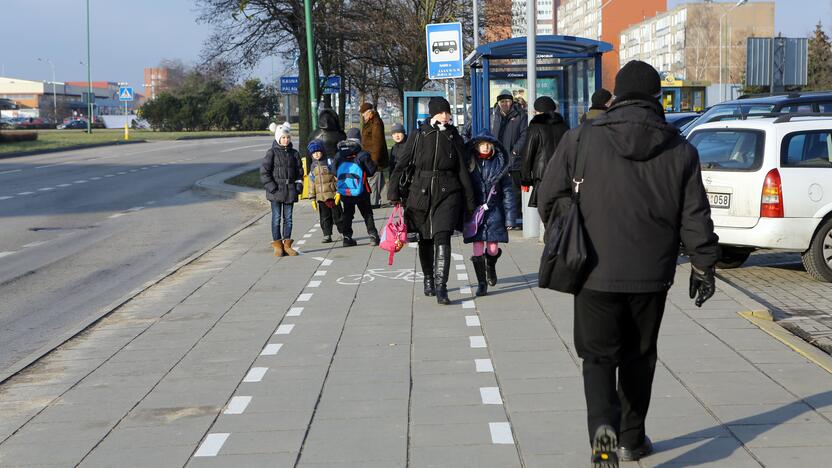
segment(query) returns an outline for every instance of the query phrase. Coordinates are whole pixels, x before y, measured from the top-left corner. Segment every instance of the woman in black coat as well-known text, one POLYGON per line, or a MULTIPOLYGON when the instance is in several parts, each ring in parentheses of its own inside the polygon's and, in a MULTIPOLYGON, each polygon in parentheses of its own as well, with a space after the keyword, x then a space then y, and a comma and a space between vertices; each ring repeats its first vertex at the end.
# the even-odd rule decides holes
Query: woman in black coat
POLYGON ((345 133, 341 128, 339 118, 337 114, 333 109, 327 108, 320 111, 318 121, 318 128, 309 138, 310 141, 318 139, 323 142, 325 150, 325 157, 334 159, 338 153, 337 144, 347 138, 345 133))
POLYGON ((534 102, 535 114, 528 127, 527 138, 522 153, 522 164, 521 173, 522 185, 535 187, 530 195, 528 207, 537 207, 537 188, 543 178, 548 161, 552 158, 559 143, 569 128, 561 114, 557 113, 557 106, 553 99, 547 96, 542 96, 534 102))
POLYGON ((285 123, 275 129, 275 140, 263 159, 260 170, 260 178, 266 191, 267 199, 271 202, 272 212, 272 223, 271 228, 273 241, 274 255, 281 256, 285 253, 290 256, 294 256, 298 254, 292 247, 292 225, 293 205, 297 202, 303 187, 303 173, 299 153, 292 146, 289 123, 285 123))
POLYGON ((404 202, 406 219, 409 231, 419 233, 419 255, 424 277, 424 293, 428 296, 436 296, 439 304, 449 304, 447 285, 451 259, 450 238, 454 231, 461 228, 464 214, 473 212, 475 206, 473 190, 468 171, 464 143, 456 128, 451 123, 450 104, 444 98, 434 97, 429 103, 430 122, 422 125, 409 139, 392 175, 388 190, 388 199, 394 203, 404 202), (408 172, 408 166, 413 168, 413 176, 406 200, 402 200, 399 191, 401 177, 408 172))

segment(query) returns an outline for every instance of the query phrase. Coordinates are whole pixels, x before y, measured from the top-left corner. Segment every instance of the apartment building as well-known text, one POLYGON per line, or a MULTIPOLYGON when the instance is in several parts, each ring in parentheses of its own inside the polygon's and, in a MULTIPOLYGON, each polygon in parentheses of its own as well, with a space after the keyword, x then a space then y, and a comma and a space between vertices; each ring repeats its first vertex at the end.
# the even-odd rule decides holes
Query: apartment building
MULTIPOLYGON (((557 12, 562 0, 530 0, 536 2, 537 16, 536 34, 541 35, 547 35, 558 34, 557 23, 557 12)), ((512 37, 527 36, 527 25, 526 16, 527 0, 512 0, 511 4, 512 16, 512 37)))

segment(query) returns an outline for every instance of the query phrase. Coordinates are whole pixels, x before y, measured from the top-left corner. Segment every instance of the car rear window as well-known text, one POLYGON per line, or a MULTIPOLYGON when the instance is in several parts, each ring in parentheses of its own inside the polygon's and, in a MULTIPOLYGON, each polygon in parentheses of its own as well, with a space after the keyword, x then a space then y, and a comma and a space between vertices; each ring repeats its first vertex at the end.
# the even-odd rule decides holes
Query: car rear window
POLYGON ((695 131, 689 138, 690 143, 697 148, 699 153, 701 169, 711 171, 755 171, 761 167, 763 161, 765 136, 763 131, 739 129, 727 130, 720 129, 718 130, 705 130, 695 131))
POLYGON ((784 139, 781 148, 781 167, 790 167, 832 168, 832 130, 823 130, 821 131, 797 132, 788 134, 784 139))

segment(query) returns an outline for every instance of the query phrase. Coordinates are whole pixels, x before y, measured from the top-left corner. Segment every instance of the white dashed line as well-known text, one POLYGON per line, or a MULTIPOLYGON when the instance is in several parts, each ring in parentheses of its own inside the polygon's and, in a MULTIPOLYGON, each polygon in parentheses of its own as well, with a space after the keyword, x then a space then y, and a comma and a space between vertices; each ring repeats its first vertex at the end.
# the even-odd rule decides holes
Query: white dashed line
POLYGON ((92 177, 88 180, 95 181, 101 180, 101 177, 92 177))
POLYGON ((312 234, 306 234, 302 237, 305 239, 311 238, 312 236, 312 234))
POLYGON ((320 225, 319 223, 315 223, 317 224, 313 224, 315 225, 313 226, 317 228, 321 226, 320 225))
POLYGON ((461 287, 460 286, 459 293, 463 295, 470 295, 472 292, 471 287, 466 285, 461 287))
POLYGON ((18 172, 22 172, 22 169, 14 169, 16 170, 11 170, 0 172, 0 175, 5 174, 9 174, 18 172))
POLYGON ((514 440, 512 434, 510 424, 507 422, 493 422, 489 423, 489 427, 493 444, 514 444, 514 440))
POLYGON ((452 253, 452 259, 456 261, 460 261, 464 259, 463 255, 455 253, 452 253))
POLYGON ((316 288, 320 287, 321 283, 321 281, 317 280, 313 280, 312 282, 311 280, 307 286, 307 288, 316 288))
POLYGON ((58 184, 57 187, 62 188, 70 187, 73 184, 68 184, 64 183, 66 184, 58 184))
POLYGON ((81 184, 86 183, 89 181, 85 180, 77 180, 72 183, 74 184, 81 184))
POLYGON ((21 192, 16 194, 16 195, 21 196, 25 196, 34 194, 34 192, 30 192, 26 191, 27 192, 21 192))
POLYGON ((468 277, 467 273, 459 273, 461 274, 457 274, 457 280, 460 281, 468 281, 469 278, 468 277))
POLYGON ((456 266, 455 264, 455 269, 459 271, 464 270, 466 270, 466 266, 463 264, 457 264, 456 266))
POLYGON ((286 315, 287 316, 292 317, 296 317, 301 315, 304 309, 303 307, 293 307, 291 308, 290 308, 286 315))
POLYGON ((12 199, 15 197, 13 196, 0 196, 0 200, 7 200, 12 199))
POLYGON ((147 170, 150 168, 146 167, 143 167, 139 169, 143 171, 145 170, 147 170))
POLYGON ((328 271, 324 270, 318 270, 320 271, 316 271, 313 276, 317 277, 321 277, 326 275, 328 271))
POLYGON ((132 169, 127 172, 133 173, 138 172, 138 169, 132 169))
POLYGON ((118 218, 124 216, 125 216, 126 213, 116 213, 114 214, 109 216, 108 218, 113 219, 118 218))
POLYGON ((138 206, 136 207, 132 207, 125 211, 127 212, 135 212, 143 210, 146 207, 142 206, 138 206))
POLYGON ((462 304, 463 309, 473 309, 475 308, 475 304, 473 300, 465 300, 467 301, 463 301, 462 304))
POLYGON ((49 241, 37 241, 39 242, 34 242, 26 244, 21 247, 25 248, 30 248, 39 246, 47 243, 49 241))
POLYGON ((230 415, 235 415, 242 414, 252 400, 252 396, 236 396, 231 399, 226 408, 223 414, 230 415))
POLYGON ((333 262, 332 260, 321 257, 313 257, 313 259, 320 261, 322 266, 330 266, 333 262))
POLYGON ((484 336, 471 336, 469 337, 470 347, 473 348, 485 348, 487 347, 486 342, 484 336))
POLYGON ((280 350, 282 348, 283 344, 268 344, 263 350, 260 355, 263 356, 273 356, 277 354, 280 350))
POLYGON ((493 365, 491 359, 475 359, 475 364, 476 372, 483 373, 494 372, 493 365))
POLYGON ((108 178, 115 177, 115 175, 113 174, 108 174, 103 177, 108 178))
POLYGON ((17 252, 13 251, 3 251, 1 252, 0 253, 0 258, 2 258, 13 254, 17 252))
POLYGON ((43 187, 45 188, 40 188, 36 190, 42 192, 43 192, 55 190, 55 188, 53 187, 43 187))
POLYGON ((317 230, 318 229, 312 228, 308 231, 311 233, 317 232, 317 230))
POLYGON ((482 404, 491 405, 499 405, 503 404, 499 389, 498 387, 481 387, 480 390, 482 404))
POLYGON ((267 367, 252 367, 249 371, 242 382, 249 383, 255 383, 260 382, 265 375, 268 369, 267 367))
POLYGON ((117 172, 116 175, 124 175, 128 173, 123 171, 121 172, 117 172))
POLYGON ((295 324, 283 324, 278 327, 274 334, 275 335, 286 335, 291 333, 294 328, 295 324))
POLYGON ((411 242, 406 245, 410 248, 418 248, 418 243, 416 242, 411 242))
POLYGON ((471 327, 476 327, 481 326, 481 324, 478 316, 475 315, 465 316, 466 326, 471 327))
POLYGON ((150 167, 155 168, 159 167, 159 165, 153 165, 150 167))
POLYGON ((314 293, 302 293, 304 294, 300 294, 297 300, 297 302, 307 302, 312 298, 313 294, 314 293))
MULTIPOLYGON (((214 433, 212 434, 208 434, 202 444, 194 455, 194 457, 212 457, 217 455, 231 433, 214 433)), ((492 437, 493 439, 493 432, 492 437)))
POLYGON ((300 240, 299 239, 296 243, 295 241, 295 245, 304 245, 306 242, 306 240, 302 240, 304 239, 300 240))
POLYGON ((148 205, 152 205, 156 204, 156 201, 149 201, 144 204, 148 205))

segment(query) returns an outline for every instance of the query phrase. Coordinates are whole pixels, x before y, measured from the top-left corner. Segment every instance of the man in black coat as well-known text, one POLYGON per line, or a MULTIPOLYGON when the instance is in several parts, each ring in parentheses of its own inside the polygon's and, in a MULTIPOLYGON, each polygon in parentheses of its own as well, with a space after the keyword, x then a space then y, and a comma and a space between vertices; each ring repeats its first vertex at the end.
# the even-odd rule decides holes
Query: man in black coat
POLYGON ((318 128, 309 138, 310 141, 317 139, 323 141, 325 150, 325 157, 334 159, 338 151, 337 144, 342 141, 346 140, 347 136, 341 128, 339 118, 336 112, 330 108, 325 108, 320 111, 318 119, 318 128))
MULTIPOLYGON (((531 121, 527 131, 526 142, 522 152, 521 185, 537 187, 543 177, 547 163, 553 156, 557 147, 563 136, 569 129, 562 115, 557 112, 557 105, 551 97, 541 96, 534 101, 535 116, 531 121)), ((530 195, 529 207, 537 207, 537 189, 535 188, 530 195)))
POLYGON ((574 333, 576 349, 582 361, 590 440, 593 447, 593 463, 607 460, 636 460, 652 452, 652 445, 644 432, 657 356, 657 340, 667 294, 674 279, 681 240, 691 256, 690 295, 699 307, 715 293, 714 265, 717 259, 717 241, 702 180, 698 152, 666 121, 657 97, 661 93, 659 73, 645 62, 631 61, 620 70, 616 78, 616 101, 606 113, 565 135, 547 169, 538 191, 538 210, 544 222, 563 213, 573 189, 573 173, 577 158, 586 158, 585 173, 580 188, 580 206, 587 235, 588 264, 586 281, 574 301, 574 333))
MULTIPOLYGON (((512 167, 510 171, 515 191, 516 206, 522 206, 520 185, 521 179, 521 157, 526 138, 528 125, 528 116, 519 103, 515 102, 510 90, 503 90, 497 97, 497 104, 494 108, 491 118, 491 133, 496 136, 505 149, 509 152, 512 167)), ((522 219, 522 210, 518 210, 516 219, 507 219, 506 222, 510 229, 521 229, 522 219)))

